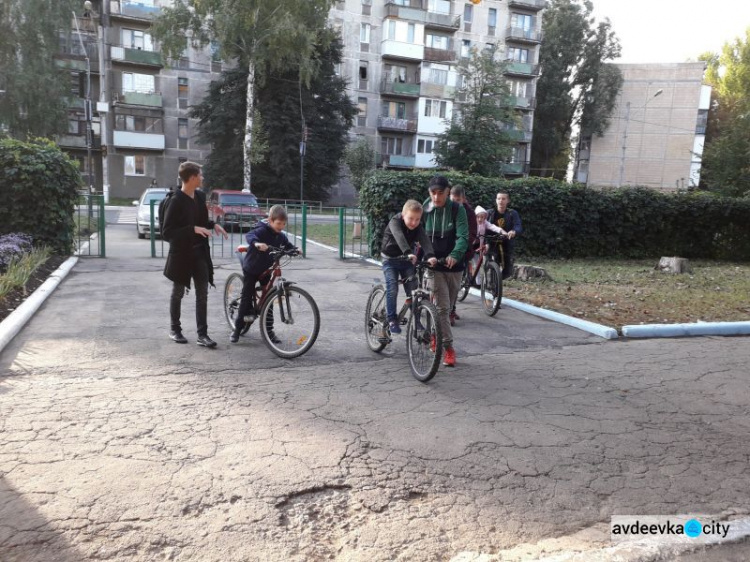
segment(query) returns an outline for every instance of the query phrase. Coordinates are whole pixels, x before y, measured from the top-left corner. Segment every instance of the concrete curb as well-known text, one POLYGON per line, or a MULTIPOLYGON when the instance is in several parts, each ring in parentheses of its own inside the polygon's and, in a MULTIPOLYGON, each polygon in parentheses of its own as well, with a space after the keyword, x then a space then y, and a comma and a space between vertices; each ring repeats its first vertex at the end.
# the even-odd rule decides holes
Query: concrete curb
POLYGON ((78 257, 73 256, 69 258, 39 287, 16 309, 4 320, 0 324, 0 353, 25 325, 70 271, 78 261, 78 257))
POLYGON ((633 338, 685 337, 690 336, 727 336, 750 335, 750 321, 740 321, 736 322, 707 322, 672 324, 661 324, 629 325, 623 326, 622 331, 623 336, 633 338))

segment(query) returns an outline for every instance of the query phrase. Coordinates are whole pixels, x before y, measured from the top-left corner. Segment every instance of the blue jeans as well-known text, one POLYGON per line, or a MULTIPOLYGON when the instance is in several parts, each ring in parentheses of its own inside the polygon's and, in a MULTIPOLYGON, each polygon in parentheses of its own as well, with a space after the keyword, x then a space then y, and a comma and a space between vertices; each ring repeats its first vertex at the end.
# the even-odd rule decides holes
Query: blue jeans
MULTIPOLYGON (((388 321, 397 320, 397 310, 396 310, 398 290, 398 278, 405 279, 414 274, 415 268, 411 262, 406 260, 384 258, 382 267, 385 279, 386 291, 386 312, 388 321)), ((409 298, 415 285, 414 281, 405 284, 405 293, 409 298)))

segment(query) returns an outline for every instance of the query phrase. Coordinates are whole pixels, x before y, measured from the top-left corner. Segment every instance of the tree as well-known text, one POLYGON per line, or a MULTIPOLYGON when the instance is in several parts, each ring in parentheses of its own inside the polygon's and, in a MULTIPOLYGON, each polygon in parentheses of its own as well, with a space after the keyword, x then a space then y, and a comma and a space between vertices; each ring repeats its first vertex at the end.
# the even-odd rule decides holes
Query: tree
POLYGON ((154 36, 161 41, 163 50, 170 59, 179 59, 190 40, 193 45, 202 47, 212 42, 217 43, 224 58, 236 60, 240 67, 247 70, 243 152, 243 186, 249 190, 252 185, 252 166, 253 120, 255 113, 255 85, 262 85, 267 71, 296 69, 300 80, 308 84, 318 65, 313 54, 323 37, 320 32, 324 28, 327 15, 333 0, 278 0, 271 2, 264 0, 183 0, 168 8, 164 8, 152 27, 154 36))
MULTIPOLYGON (((303 118, 308 131, 306 157, 304 163, 304 189, 306 198, 323 199, 327 196, 330 186, 339 179, 339 163, 346 146, 348 131, 352 124, 356 109, 346 93, 346 82, 334 73, 334 66, 341 61, 342 47, 340 39, 333 37, 322 41, 315 54, 319 63, 308 87, 302 85, 296 72, 272 72, 267 70, 264 85, 256 89, 255 127, 252 160, 254 167, 254 192, 259 195, 294 198, 298 196, 300 183, 299 170, 300 162, 299 145, 303 118), (259 148, 259 138, 263 147, 259 148)), ((205 165, 206 183, 212 187, 235 188, 242 184, 243 156, 242 145, 247 85, 246 68, 227 70, 210 86, 208 94, 201 104, 193 108, 191 115, 199 120, 199 140, 214 147, 205 165)))
POLYGON ((81 4, 72 0, 4 0, 0 5, 0 112, 0 126, 5 127, 10 135, 17 138, 48 137, 64 132, 66 128, 66 98, 70 96, 68 72, 58 66, 55 57, 59 49, 59 32, 70 25, 73 7, 80 8, 81 4))
POLYGON ((493 44, 480 52, 474 50, 470 58, 461 62, 457 68, 462 80, 465 102, 455 105, 453 118, 445 132, 439 136, 434 149, 435 159, 439 166, 450 167, 458 170, 490 177, 503 175, 503 164, 508 158, 515 143, 508 129, 516 121, 510 104, 510 90, 503 74, 505 66, 499 63, 499 47, 493 44))
POLYGON ((350 172, 351 181, 357 192, 359 192, 368 176, 375 171, 375 152, 367 139, 363 138, 349 145, 345 151, 344 160, 350 172))
POLYGON ((746 96, 750 88, 750 28, 748 28, 744 39, 738 38, 725 44, 720 54, 705 53, 699 58, 707 63, 706 82, 712 86, 712 101, 711 118, 708 124, 705 149, 702 158, 702 169, 701 184, 708 190, 731 196, 738 196, 750 194, 750 99, 746 96))
POLYGON ((570 149, 571 132, 578 126, 583 136, 600 135, 606 130, 622 83, 622 77, 618 68, 605 63, 620 56, 620 46, 608 19, 598 23, 590 16, 594 5, 588 0, 551 0, 543 15, 544 41, 540 49, 540 77, 537 83, 537 102, 534 120, 534 137, 532 147, 531 168, 535 175, 549 175, 561 179, 565 176, 568 158, 564 156, 570 149), (562 160, 566 165, 561 168, 558 163, 562 160))

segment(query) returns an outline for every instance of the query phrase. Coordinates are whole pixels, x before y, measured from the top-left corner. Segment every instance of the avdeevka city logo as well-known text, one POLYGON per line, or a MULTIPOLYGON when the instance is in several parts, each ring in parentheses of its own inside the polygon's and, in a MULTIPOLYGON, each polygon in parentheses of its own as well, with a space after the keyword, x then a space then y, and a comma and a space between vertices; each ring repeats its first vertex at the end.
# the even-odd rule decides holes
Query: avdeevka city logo
POLYGON ((695 538, 702 534, 702 526, 700 522, 696 519, 691 519, 685 523, 684 528, 684 532, 688 537, 695 538))

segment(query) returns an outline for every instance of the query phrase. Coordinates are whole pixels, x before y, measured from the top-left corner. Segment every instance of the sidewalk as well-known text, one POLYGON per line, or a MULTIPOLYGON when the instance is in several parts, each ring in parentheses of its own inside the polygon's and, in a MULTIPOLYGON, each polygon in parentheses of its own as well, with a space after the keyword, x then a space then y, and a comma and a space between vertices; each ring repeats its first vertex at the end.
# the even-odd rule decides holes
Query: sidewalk
POLYGON ((164 260, 148 258, 148 247, 125 225, 108 227, 108 259, 83 259, 0 358, 0 561, 169 560, 489 560, 501 550, 563 536, 582 551, 603 544, 575 533, 608 522, 611 513, 713 513, 746 509, 750 496, 747 486, 748 431, 746 375, 750 342, 741 338, 695 338, 688 340, 606 342, 582 332, 507 309, 488 319, 471 298, 459 310, 464 320, 455 330, 459 367, 441 371, 425 386, 410 377, 402 340, 386 355, 371 354, 363 340, 363 310, 369 288, 382 277, 379 271, 309 245, 309 259, 295 261, 284 273, 310 291, 321 309, 322 327, 317 343, 307 355, 291 362, 278 359, 260 342, 256 326, 238 345, 230 347, 220 303, 224 279, 239 266, 231 259, 217 261, 216 289, 209 292, 209 334, 220 343, 218 351, 194 345, 192 294, 184 300, 183 325, 191 344, 178 346, 167 338, 169 282, 161 276, 164 260))

